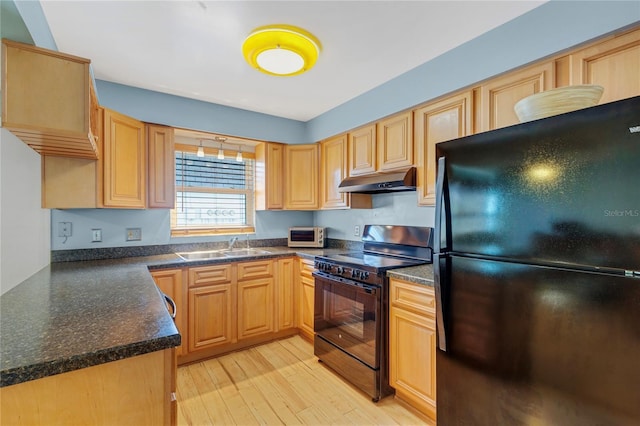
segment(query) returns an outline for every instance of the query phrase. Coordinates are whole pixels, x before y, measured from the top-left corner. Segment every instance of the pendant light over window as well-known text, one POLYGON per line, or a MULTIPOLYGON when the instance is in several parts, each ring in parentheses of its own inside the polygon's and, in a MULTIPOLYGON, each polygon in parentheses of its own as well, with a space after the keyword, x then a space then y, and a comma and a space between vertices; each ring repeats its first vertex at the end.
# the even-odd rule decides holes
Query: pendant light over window
POLYGON ((236 160, 237 162, 241 162, 243 161, 242 150, 242 146, 239 146, 239 149, 236 156, 236 160))
POLYGON ((222 143, 220 143, 220 147, 218 151, 217 158, 220 160, 224 160, 225 157, 224 154, 222 143))
POLYGON ((201 158, 205 156, 203 145, 201 139, 200 143, 199 147, 198 147, 196 155, 201 158))

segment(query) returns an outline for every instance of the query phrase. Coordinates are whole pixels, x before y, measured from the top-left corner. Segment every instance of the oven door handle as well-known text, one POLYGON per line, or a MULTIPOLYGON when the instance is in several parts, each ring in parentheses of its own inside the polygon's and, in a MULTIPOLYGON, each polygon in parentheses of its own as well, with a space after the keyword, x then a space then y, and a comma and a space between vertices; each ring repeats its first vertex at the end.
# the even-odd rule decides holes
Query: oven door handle
POLYGON ((346 278, 325 273, 320 271, 315 271, 311 274, 315 277, 318 277, 336 283, 340 283, 348 286, 352 286, 357 287, 362 290, 368 294, 375 295, 377 294, 379 289, 377 286, 371 285, 353 280, 346 278))

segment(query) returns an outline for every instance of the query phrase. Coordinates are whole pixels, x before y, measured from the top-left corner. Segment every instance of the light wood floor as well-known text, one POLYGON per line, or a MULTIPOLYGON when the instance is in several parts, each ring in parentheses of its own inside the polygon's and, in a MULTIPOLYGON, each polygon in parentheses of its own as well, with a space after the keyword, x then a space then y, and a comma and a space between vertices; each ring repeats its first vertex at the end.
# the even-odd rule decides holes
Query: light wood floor
POLYGON ((311 344, 298 336, 294 336, 253 348, 178 368, 177 387, 179 425, 282 425, 434 425, 426 418, 418 415, 390 396, 376 403, 317 361, 311 344))

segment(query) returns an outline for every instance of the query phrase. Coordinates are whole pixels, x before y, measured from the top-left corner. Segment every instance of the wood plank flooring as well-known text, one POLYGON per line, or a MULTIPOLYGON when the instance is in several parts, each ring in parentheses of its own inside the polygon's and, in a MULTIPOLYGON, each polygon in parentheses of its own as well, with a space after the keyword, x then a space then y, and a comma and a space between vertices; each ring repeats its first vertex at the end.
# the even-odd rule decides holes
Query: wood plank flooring
POLYGON ((407 408, 391 396, 376 403, 317 361, 311 344, 299 336, 295 336, 238 352, 178 368, 177 386, 178 408, 178 425, 392 425, 435 425, 428 419, 407 408))

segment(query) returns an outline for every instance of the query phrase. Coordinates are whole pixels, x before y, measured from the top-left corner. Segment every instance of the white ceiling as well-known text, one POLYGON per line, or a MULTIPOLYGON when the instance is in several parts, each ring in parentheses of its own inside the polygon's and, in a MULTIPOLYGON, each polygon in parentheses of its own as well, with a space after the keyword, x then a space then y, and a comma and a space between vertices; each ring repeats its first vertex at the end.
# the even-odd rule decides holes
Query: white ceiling
POLYGON ((399 75, 544 3, 539 1, 183 1, 63 1, 42 0, 41 4, 59 51, 91 59, 95 77, 99 79, 302 121, 309 120, 399 75), (264 75, 249 67, 241 53, 242 42, 255 27, 282 22, 302 27, 320 39, 323 49, 316 66, 305 74, 287 78, 264 75))

